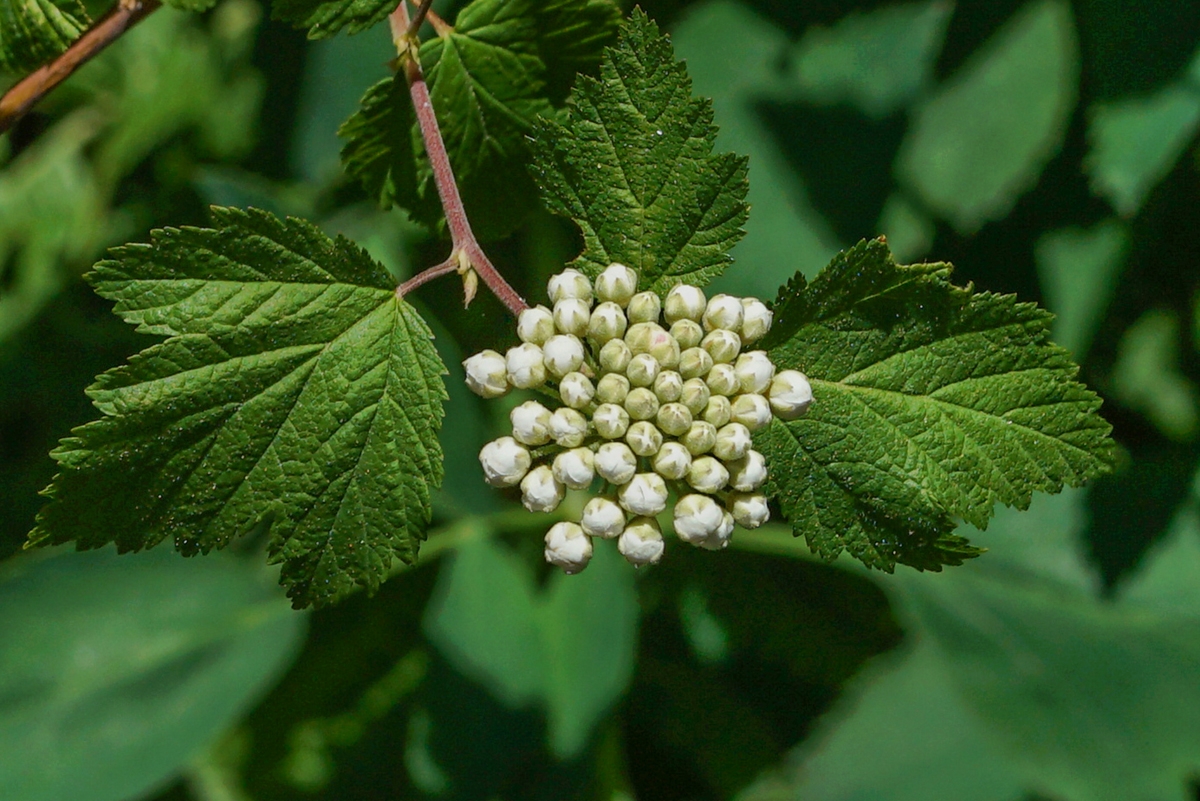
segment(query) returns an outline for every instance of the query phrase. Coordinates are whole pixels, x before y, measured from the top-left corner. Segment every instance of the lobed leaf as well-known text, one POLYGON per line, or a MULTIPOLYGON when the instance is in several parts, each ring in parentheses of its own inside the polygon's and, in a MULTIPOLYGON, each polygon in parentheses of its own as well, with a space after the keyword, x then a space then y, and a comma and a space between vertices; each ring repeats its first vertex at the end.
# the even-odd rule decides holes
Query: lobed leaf
POLYGON ((272 4, 272 17, 290 24, 298 28, 306 28, 310 39, 330 38, 344 28, 351 34, 358 33, 385 19, 397 6, 392 0, 275 0, 272 4))
POLYGON ((343 239, 331 240, 306 221, 280 220, 262 211, 214 208, 215 229, 185 228, 156 231, 151 244, 120 247, 89 276, 99 294, 116 302, 115 312, 142 331, 170 337, 99 377, 88 391, 103 417, 74 430, 53 453, 61 470, 45 493, 53 499, 40 514, 30 544, 74 542, 83 550, 114 542, 121 551, 143 550, 169 537, 184 554, 206 553, 252 531, 268 531, 271 562, 283 563, 281 580, 297 607, 335 602, 358 586, 374 591, 397 559, 412 564, 430 517, 430 492, 442 480, 442 456, 437 437, 445 390, 439 377, 446 371, 433 347, 427 326, 409 304, 396 296, 392 278, 360 248, 343 239))
POLYGON ((565 123, 542 119, 535 126, 534 168, 549 210, 575 220, 582 232, 585 248, 572 265, 593 276, 614 260, 638 270, 643 287, 661 292, 683 281, 701 286, 722 272, 731 261, 728 252, 744 233, 741 227, 747 217, 747 160, 730 153, 712 154, 715 132, 710 101, 694 97, 684 63, 676 61, 669 41, 643 12, 635 9, 615 47, 606 52, 598 79, 581 78, 568 104, 565 123))
POLYGON ((1026 509, 1034 491, 1057 492, 1108 470, 1112 459, 1110 427, 1097 413, 1100 398, 1074 379, 1078 370, 1065 351, 1048 340, 1049 312, 1010 296, 979 292, 949 284, 949 264, 897 265, 882 240, 866 241, 841 254, 809 285, 798 275, 776 300, 776 324, 765 344, 777 366, 805 371, 813 386, 814 401, 806 417, 787 423, 777 421, 755 438, 771 465, 771 488, 797 535, 803 534, 814 551, 831 560, 844 550, 872 567, 891 570, 897 562, 933 571, 979 553, 952 532, 958 518, 984 529, 996 502, 1026 509))
POLYGON ((87 12, 79 0, 0 0, 0 72, 22 73, 32 71, 61 53, 84 32, 89 23, 87 12))

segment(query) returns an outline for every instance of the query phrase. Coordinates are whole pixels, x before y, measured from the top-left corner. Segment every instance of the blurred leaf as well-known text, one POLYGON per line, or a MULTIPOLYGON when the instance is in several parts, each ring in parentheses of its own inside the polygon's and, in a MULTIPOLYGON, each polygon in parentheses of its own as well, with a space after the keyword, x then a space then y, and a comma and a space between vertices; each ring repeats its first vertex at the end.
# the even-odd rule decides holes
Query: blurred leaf
POLYGON ((1090 343, 1116 290, 1119 276, 1129 245, 1129 235, 1124 225, 1115 220, 1107 220, 1087 229, 1076 228, 1060 229, 1043 234, 1036 243, 1035 255, 1040 279, 1048 307, 1056 316, 1051 330, 1054 341, 1071 352, 1076 362, 1082 362, 1087 354, 1090 343))
POLYGON ((538 592, 526 567, 513 554, 484 536, 462 545, 441 580, 425 621, 427 635, 459 670, 488 687, 497 698, 514 708, 537 700, 547 708, 550 750, 561 759, 572 758, 584 748, 596 723, 624 691, 632 675, 638 612, 632 572, 608 543, 598 543, 595 557, 586 572, 571 578, 555 572, 545 590, 538 592))
POLYGON ((1175 440, 1188 440, 1197 432, 1197 387, 1180 371, 1179 356, 1180 333, 1178 320, 1173 312, 1159 309, 1147 312, 1125 331, 1120 342, 1111 378, 1115 397, 1124 404, 1146 415, 1161 432, 1175 440))
POLYGON ((298 28, 307 28, 310 40, 331 37, 345 27, 349 34, 359 33, 382 21, 397 6, 390 0, 273 0, 272 5, 272 18, 284 21, 298 28))
POLYGON ((884 6, 867 13, 852 13, 830 27, 813 26, 808 28, 791 55, 793 80, 803 98, 815 103, 829 104, 848 102, 872 118, 880 118, 903 108, 932 83, 934 66, 954 7, 952 0, 929 0, 884 6))
POLYGON ((902 193, 897 192, 888 197, 881 212, 878 228, 897 259, 903 262, 915 261, 926 255, 932 246, 937 232, 935 222, 902 193))
POLYGON ((242 715, 284 669, 299 647, 305 619, 292 611, 258 562, 224 555, 202 560, 184 560, 167 548, 120 557, 111 548, 81 554, 64 550, 13 559, 0 571, 0 745, 7 757, 0 761, 0 796, 9 801, 125 801, 163 783, 242 715))
POLYGON ((838 248, 835 236, 811 205, 800 177, 790 167, 756 106, 762 99, 788 93, 779 67, 788 46, 787 33, 739 2, 712 0, 690 7, 670 37, 679 57, 686 61, 696 94, 711 97, 715 115, 721 121, 715 144, 721 150, 748 155, 750 216, 745 224, 746 235, 730 251, 737 266, 714 280, 713 290, 744 296, 767 298, 798 269, 811 276, 829 261, 838 248))
POLYGON ((1065 0, 1031 0, 925 102, 915 109, 913 123, 896 159, 896 177, 915 191, 930 208, 950 221, 962 233, 972 233, 989 220, 1004 216, 1021 193, 1033 186, 1042 167, 1058 150, 1075 100, 1079 66, 1070 6, 1065 0))
POLYGON ((87 12, 79 0, 0 0, 0 72, 31 72, 60 54, 83 33, 90 23, 87 12))

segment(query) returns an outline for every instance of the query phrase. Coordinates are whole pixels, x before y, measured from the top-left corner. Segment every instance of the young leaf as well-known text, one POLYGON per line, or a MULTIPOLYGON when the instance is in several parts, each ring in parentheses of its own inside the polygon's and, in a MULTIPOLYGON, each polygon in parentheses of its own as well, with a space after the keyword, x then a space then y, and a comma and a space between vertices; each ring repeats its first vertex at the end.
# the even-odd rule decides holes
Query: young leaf
POLYGON ((74 542, 83 549, 115 542, 120 551, 141 551, 169 537, 185 555, 207 552, 253 530, 269 530, 270 561, 283 563, 281 579, 296 607, 332 603, 360 585, 372 592, 387 575, 394 557, 412 564, 430 516, 430 492, 442 479, 442 456, 437 438, 445 392, 440 376, 446 371, 432 345, 428 328, 409 304, 396 296, 393 279, 358 247, 343 239, 333 240, 301 220, 281 221, 265 212, 215 208, 215 229, 165 229, 154 233, 152 244, 120 247, 89 276, 98 293, 117 302, 115 312, 144 332, 170 336, 98 378, 88 392, 104 417, 74 430, 53 454, 61 470, 45 493, 53 498, 39 516, 31 544, 74 542))
POLYGON ((57 56, 82 34, 89 23, 87 12, 78 0, 0 0, 0 72, 21 73, 31 71, 57 56))
POLYGON ((747 213, 747 160, 730 153, 712 155, 715 132, 710 101, 693 97, 685 65, 675 60, 670 42, 644 13, 635 9, 616 46, 605 54, 599 79, 581 78, 569 102, 566 124, 541 119, 535 127, 534 167, 549 210, 572 218, 581 228, 586 248, 572 265, 593 276, 614 260, 638 270, 644 288, 661 292, 683 280, 700 286, 722 272, 730 261, 728 251, 742 235, 747 213))
MULTIPOLYGON (((600 48, 614 37, 620 13, 609 0, 556 0, 542 5, 528 0, 476 0, 460 11, 453 31, 425 42, 419 52, 433 105, 464 202, 477 235, 486 240, 500 237, 514 229, 537 203, 537 192, 525 167, 529 160, 528 136, 536 116, 555 114, 553 103, 561 103, 576 71, 590 69, 599 58, 600 48)), ((441 206, 416 123, 405 78, 401 73, 370 88, 357 111, 338 132, 346 141, 342 155, 347 172, 358 178, 385 207, 395 203, 409 210, 417 220, 433 228, 442 218, 441 206)))
POLYGON ((814 401, 806 417, 787 423, 777 421, 755 437, 770 464, 773 492, 797 535, 804 534, 813 550, 831 560, 844 549, 870 566, 890 571, 897 562, 934 570, 978 553, 950 532, 957 517, 984 529, 996 502, 1025 509, 1034 491, 1057 492, 1107 470, 1112 460, 1110 427, 1098 414, 1099 398, 1075 379, 1077 369, 1065 351, 1047 340, 1051 314, 1008 295, 982 293, 949 284, 949 264, 897 265, 882 240, 865 241, 838 256, 809 286, 799 274, 780 294, 775 306, 776 324, 765 344, 777 366, 805 371, 812 382, 814 401))

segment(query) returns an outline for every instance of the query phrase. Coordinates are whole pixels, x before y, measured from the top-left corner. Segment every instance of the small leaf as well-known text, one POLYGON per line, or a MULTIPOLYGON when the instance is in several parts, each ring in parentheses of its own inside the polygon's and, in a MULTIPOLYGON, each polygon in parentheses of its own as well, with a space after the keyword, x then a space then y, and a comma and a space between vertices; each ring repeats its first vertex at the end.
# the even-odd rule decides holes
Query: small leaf
POLYGON ((829 560, 846 550, 870 566, 890 571, 896 562, 933 570, 979 553, 952 532, 955 517, 985 528, 996 502, 1025 509, 1034 491, 1055 492, 1106 471, 1111 461, 1110 427, 1097 413, 1099 397, 1075 380, 1077 369, 1066 352, 1047 339, 1051 315, 1032 304, 1018 303, 1013 296, 979 293, 949 284, 949 264, 897 265, 881 240, 863 242, 840 255, 809 285, 798 275, 776 301, 776 325, 765 344, 777 366, 805 371, 813 385, 814 401, 806 417, 787 423, 777 421, 756 436, 770 464, 773 491, 797 535, 804 534, 813 550, 829 560))
POLYGON ((661 292, 682 281, 702 285, 721 273, 731 261, 727 251, 741 238, 747 215, 746 159, 730 153, 712 155, 715 132, 710 101, 691 97, 691 83, 683 63, 676 61, 669 41, 643 12, 635 10, 614 48, 606 52, 598 79, 581 78, 571 98, 565 124, 540 119, 535 128, 534 168, 550 211, 572 218, 581 227, 585 249, 572 265, 593 276, 614 260, 638 270, 643 288, 661 292))
POLYGON ((77 0, 0 0, 0 72, 22 73, 32 71, 59 55, 84 32, 90 22, 84 6, 77 0))
POLYGON ((206 553, 256 529, 269 529, 271 561, 283 563, 282 580, 297 607, 335 602, 358 586, 374 591, 397 559, 412 564, 430 516, 430 492, 442 479, 442 456, 437 439, 445 393, 440 377, 446 371, 431 345, 429 330, 410 305, 395 295, 393 279, 360 249, 344 239, 331 240, 310 224, 294 219, 283 222, 264 212, 215 208, 216 229, 165 229, 154 233, 152 244, 120 247, 89 276, 100 294, 117 302, 115 311, 142 331, 171 337, 99 377, 88 392, 104 417, 74 430, 53 454, 61 466, 30 542, 39 544, 73 541, 82 549, 115 542, 121 551, 142 550, 170 537, 184 554, 206 553))

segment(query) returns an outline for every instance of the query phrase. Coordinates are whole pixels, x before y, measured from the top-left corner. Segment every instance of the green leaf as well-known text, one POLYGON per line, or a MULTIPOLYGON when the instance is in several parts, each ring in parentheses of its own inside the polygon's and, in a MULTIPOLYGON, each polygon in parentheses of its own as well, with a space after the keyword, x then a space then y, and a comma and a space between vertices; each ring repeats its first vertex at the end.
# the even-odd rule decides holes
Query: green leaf
POLYGON ((272 18, 286 22, 298 28, 307 28, 309 39, 319 39, 333 36, 345 27, 350 35, 363 31, 386 18, 396 7, 396 3, 389 0, 275 0, 272 4, 272 18))
MULTIPOLYGON (((620 14, 608 0, 559 0, 544 6, 529 0, 476 0, 460 11, 452 31, 422 43, 420 57, 433 105, 465 206, 478 237, 492 240, 513 231, 537 203, 537 192, 526 168, 530 156, 527 138, 538 115, 553 115, 578 69, 591 69, 599 55, 599 48, 613 37, 620 14), (573 43, 571 37, 580 30, 588 30, 587 37, 573 43)), ((347 172, 358 179, 384 206, 401 205, 426 226, 435 227, 442 218, 441 205, 416 122, 406 80, 402 74, 376 84, 365 94, 359 111, 347 121, 338 134, 347 141, 341 154, 347 172)))
POLYGON ((78 0, 0 0, 0 72, 30 72, 56 57, 84 32, 90 23, 86 10, 78 0))
POLYGON ((1115 362, 1112 368, 1112 392, 1119 402, 1144 414, 1164 434, 1173 440, 1186 441, 1193 438, 1200 423, 1198 412, 1200 396, 1195 385, 1180 368, 1180 329, 1178 317, 1172 311, 1157 309, 1146 312, 1125 331, 1120 341, 1115 362))
POLYGON ((0 575, 0 637, 5 644, 0 650, 0 747, 12 757, 0 761, 0 796, 9 801, 117 801, 140 797, 167 781, 243 715, 291 662, 303 638, 305 616, 292 612, 269 572, 253 561, 224 554, 201 560, 184 560, 166 548, 119 558, 111 547, 82 554, 63 549, 24 555, 5 563, 0 575))
POLYGON ((1110 427, 1097 413, 1099 398, 1075 379, 1077 369, 1066 352, 1047 339, 1051 314, 1011 296, 977 292, 949 284, 949 264, 896 265, 884 242, 873 239, 842 253, 809 285, 798 275, 776 300, 776 324, 765 344, 778 367, 802 370, 812 381, 814 401, 806 417, 787 423, 777 421, 755 436, 770 465, 772 490, 795 531, 821 556, 831 560, 844 550, 870 566, 890 571, 896 562, 934 571, 979 553, 951 533, 955 517, 984 528, 996 502, 1025 509, 1034 491, 1055 492, 1106 471, 1111 461, 1110 427))
POLYGON ((1035 247, 1035 258, 1046 304, 1055 315, 1052 332, 1054 341, 1071 352, 1076 361, 1083 361, 1095 332, 1117 288, 1117 281, 1130 245, 1129 232, 1121 222, 1110 219, 1097 224, 1090 229, 1070 228, 1048 231, 1039 238, 1035 247))
POLYGON ((431 344, 429 330, 410 305, 395 295, 393 279, 358 247, 343 239, 331 240, 310 224, 294 219, 283 222, 264 212, 214 208, 215 229, 184 228, 156 231, 151 244, 119 248, 89 276, 100 294, 117 302, 115 311, 142 331, 171 337, 99 377, 88 392, 104 417, 77 429, 52 453, 61 466, 30 542, 37 544, 74 541, 83 549, 115 542, 121 551, 141 550, 169 537, 184 554, 205 553, 255 529, 269 529, 271 562, 283 563, 281 579, 297 607, 334 602, 359 586, 373 592, 397 559, 412 564, 430 514, 430 492, 442 479, 442 455, 437 439, 445 393, 440 377, 445 371, 431 344))
POLYGON ((599 79, 581 78, 570 100, 565 124, 541 119, 535 127, 534 167, 549 210, 575 220, 582 232, 585 250, 572 264, 593 277, 611 262, 621 262, 638 271, 643 288, 661 292, 682 281, 703 286, 730 264, 729 250, 740 239, 747 216, 747 159, 728 153, 712 155, 715 134, 710 101, 693 97, 685 65, 676 61, 669 41, 643 12, 635 9, 614 48, 605 52, 599 79))

